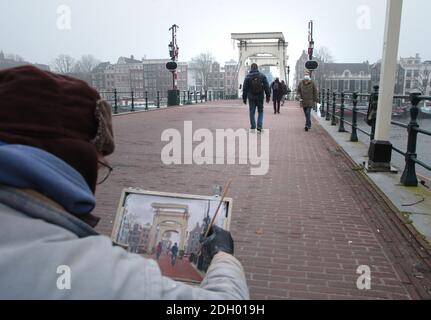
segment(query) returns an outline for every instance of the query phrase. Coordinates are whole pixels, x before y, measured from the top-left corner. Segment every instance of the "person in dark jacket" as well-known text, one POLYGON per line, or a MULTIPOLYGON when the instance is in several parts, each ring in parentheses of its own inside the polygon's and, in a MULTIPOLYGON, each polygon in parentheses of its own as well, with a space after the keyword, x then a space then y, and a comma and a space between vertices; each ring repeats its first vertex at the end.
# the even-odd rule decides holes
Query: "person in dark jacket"
POLYGON ((299 83, 297 91, 297 94, 302 107, 306 118, 305 131, 309 131, 311 128, 311 111, 312 109, 318 101, 318 97, 317 88, 315 84, 311 79, 309 75, 304 76, 304 80, 299 83))
POLYGON ((258 117, 257 130, 262 133, 263 122, 264 100, 266 94, 266 102, 269 103, 271 94, 269 84, 266 76, 260 72, 259 72, 257 64, 253 63, 251 66, 251 70, 247 76, 244 82, 243 87, 243 100, 244 104, 247 104, 247 98, 249 103, 249 108, 251 128, 253 132, 256 128, 256 118, 255 120, 256 107, 258 110, 258 117))
POLYGON ((174 266, 176 262, 176 260, 178 253, 179 250, 178 249, 177 243, 175 243, 173 247, 171 249, 171 260, 172 266, 174 266))
POLYGON ((272 96, 273 100, 274 110, 274 114, 280 114, 280 110, 281 100, 282 100, 284 95, 284 91, 283 84, 280 82, 279 78, 276 78, 274 82, 271 85, 272 96))

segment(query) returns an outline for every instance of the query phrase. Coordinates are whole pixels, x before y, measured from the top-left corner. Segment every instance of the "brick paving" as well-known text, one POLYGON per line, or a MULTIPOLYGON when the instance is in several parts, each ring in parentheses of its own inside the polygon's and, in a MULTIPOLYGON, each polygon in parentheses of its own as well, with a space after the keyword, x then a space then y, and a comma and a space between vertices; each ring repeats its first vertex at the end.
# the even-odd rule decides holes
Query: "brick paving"
POLYGON ((114 126, 117 148, 116 153, 108 159, 116 168, 109 180, 98 189, 96 214, 103 217, 97 231, 110 236, 121 191, 126 187, 140 187, 148 190, 209 195, 213 184, 224 185, 228 178, 235 177, 229 196, 234 199, 231 229, 235 242, 235 254, 244 265, 252 299, 431 299, 431 263, 429 251, 423 248, 380 196, 375 194, 360 172, 352 170, 353 165, 330 136, 314 121, 311 132, 305 133, 303 112, 293 101, 282 107, 281 115, 273 115, 271 104, 266 106, 264 127, 270 129, 270 170, 266 176, 250 176, 250 167, 246 165, 188 165, 166 166, 159 159, 163 145, 160 138, 163 129, 176 128, 182 133, 184 121, 193 120, 193 129, 206 128, 211 130, 249 128, 247 109, 237 101, 221 101, 200 105, 181 107, 114 117, 114 126), (357 267, 367 264, 371 269, 371 290, 364 291, 357 289, 357 267))
POLYGON ((161 270, 163 275, 177 279, 180 279, 188 281, 194 281, 198 282, 202 281, 202 277, 198 271, 193 267, 186 257, 182 259, 178 257, 177 258, 173 267, 171 261, 171 256, 167 255, 166 253, 162 253, 158 260, 156 259, 156 255, 150 257, 159 263, 158 264, 161 270))

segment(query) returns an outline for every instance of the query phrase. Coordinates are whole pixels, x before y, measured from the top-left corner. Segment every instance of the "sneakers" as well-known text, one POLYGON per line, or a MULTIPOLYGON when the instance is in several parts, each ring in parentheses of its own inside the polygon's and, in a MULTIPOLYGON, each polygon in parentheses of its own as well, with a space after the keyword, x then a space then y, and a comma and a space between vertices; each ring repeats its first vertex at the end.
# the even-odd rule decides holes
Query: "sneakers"
POLYGON ((258 133, 260 133, 261 134, 264 130, 261 128, 259 128, 257 129, 258 133))
POLYGON ((256 129, 250 129, 250 133, 255 134, 256 133, 256 129))

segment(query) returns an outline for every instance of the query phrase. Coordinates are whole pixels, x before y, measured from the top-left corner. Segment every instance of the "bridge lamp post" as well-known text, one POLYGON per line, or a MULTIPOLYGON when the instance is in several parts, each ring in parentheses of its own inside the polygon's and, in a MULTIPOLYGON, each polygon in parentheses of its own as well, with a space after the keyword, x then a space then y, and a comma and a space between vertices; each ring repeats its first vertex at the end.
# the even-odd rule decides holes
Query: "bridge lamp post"
POLYGON ((369 170, 374 171, 391 172, 391 167, 392 145, 389 141, 389 133, 392 115, 392 107, 396 74, 402 12, 403 0, 387 0, 385 31, 383 49, 382 69, 379 90, 379 95, 377 112, 375 137, 371 142, 369 152, 369 170))

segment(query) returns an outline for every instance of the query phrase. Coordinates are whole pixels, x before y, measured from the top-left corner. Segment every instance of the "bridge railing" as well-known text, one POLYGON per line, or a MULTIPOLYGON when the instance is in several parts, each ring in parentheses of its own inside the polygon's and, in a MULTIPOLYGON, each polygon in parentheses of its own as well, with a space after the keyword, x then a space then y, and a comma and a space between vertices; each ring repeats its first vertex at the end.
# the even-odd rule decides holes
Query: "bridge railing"
MULTIPOLYGON (((358 131, 370 137, 370 141, 374 140, 376 124, 376 113, 368 114, 368 105, 372 105, 372 110, 377 110, 379 91, 379 87, 375 86, 370 94, 366 94, 355 92, 336 92, 329 89, 323 90, 319 93, 321 115, 326 121, 330 121, 332 126, 338 125, 338 132, 348 132, 345 128, 347 124, 352 128, 350 135, 350 142, 358 142, 358 131), (366 117, 366 121, 371 127, 370 133, 358 126, 358 115, 362 115, 366 117), (349 109, 352 113, 352 121, 350 122, 345 119, 345 111, 349 109), (368 103, 366 111, 358 108, 359 101, 368 103), (352 102, 352 107, 345 106, 347 101, 352 102)), ((409 123, 404 123, 392 120, 390 124, 407 129, 407 150, 403 151, 392 145, 394 151, 405 157, 405 166, 403 174, 401 178, 401 183, 406 186, 418 186, 418 179, 416 173, 416 164, 431 172, 431 165, 419 160, 417 154, 417 144, 418 134, 422 134, 427 136, 431 136, 431 131, 425 130, 421 128, 417 120, 420 112, 419 105, 422 101, 431 101, 431 97, 422 95, 419 93, 412 93, 409 95, 394 95, 394 99, 399 107, 408 100, 410 105, 408 111, 410 118, 409 123)))
MULTIPOLYGON (((167 97, 162 95, 160 91, 143 92, 141 91, 119 91, 115 89, 111 91, 100 91, 101 97, 111 104, 113 113, 115 114, 129 112, 133 112, 139 110, 147 110, 167 107, 167 97)), ((235 95, 227 95, 222 91, 208 91, 204 92, 196 91, 184 90, 179 92, 179 105, 189 105, 203 103, 208 101, 227 100, 238 98, 235 95)))

